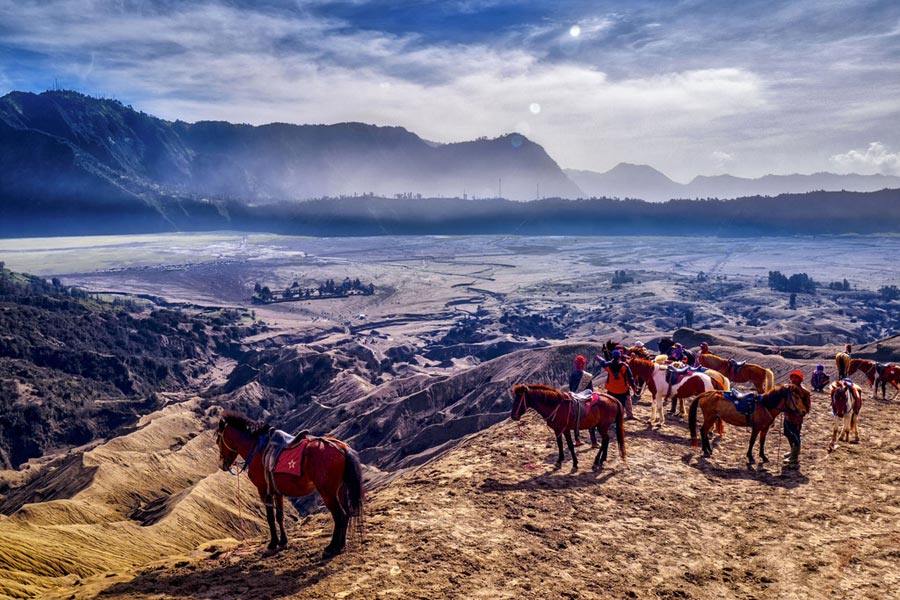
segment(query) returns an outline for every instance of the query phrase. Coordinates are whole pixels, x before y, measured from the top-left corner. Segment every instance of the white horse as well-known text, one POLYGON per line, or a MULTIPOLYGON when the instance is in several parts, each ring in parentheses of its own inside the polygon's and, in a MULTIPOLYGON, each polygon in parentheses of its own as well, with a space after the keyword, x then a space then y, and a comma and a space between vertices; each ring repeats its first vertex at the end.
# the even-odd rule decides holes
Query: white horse
POLYGON ((664 402, 670 398, 679 400, 680 415, 685 417, 684 399, 692 397, 704 392, 719 389, 711 378, 703 373, 696 372, 682 374, 675 383, 671 383, 667 377, 667 365, 638 358, 634 358, 628 361, 633 373, 645 381, 652 397, 651 404, 652 408, 650 422, 651 426, 657 425, 661 426, 665 424, 664 402))

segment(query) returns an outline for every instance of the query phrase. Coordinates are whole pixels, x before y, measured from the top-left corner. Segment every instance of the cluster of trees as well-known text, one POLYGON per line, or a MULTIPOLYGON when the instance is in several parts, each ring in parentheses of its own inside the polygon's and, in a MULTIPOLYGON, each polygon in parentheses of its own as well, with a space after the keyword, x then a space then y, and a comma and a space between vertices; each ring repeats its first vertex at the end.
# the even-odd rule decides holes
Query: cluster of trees
POLYGON ((797 273, 787 277, 779 271, 769 271, 768 278, 768 287, 776 291, 798 293, 815 294, 818 284, 805 273, 797 273))
POLYGON ((841 282, 835 281, 829 283, 827 287, 831 290, 840 291, 851 291, 851 285, 845 277, 841 282))
POLYGON ((620 285, 634 282, 634 277, 630 275, 624 270, 616 270, 612 278, 611 283, 614 285, 620 285))
POLYGON ((900 299, 900 289, 895 285, 890 285, 888 286, 883 286, 879 289, 879 293, 883 300, 890 301, 900 299))
POLYGON ((373 283, 365 284, 358 279, 345 278, 339 285, 333 279, 329 279, 315 287, 301 287, 299 282, 295 281, 288 287, 281 291, 272 291, 268 286, 264 286, 257 282, 254 287, 254 294, 251 301, 258 303, 267 303, 287 301, 341 297, 353 295, 374 295, 375 287, 373 283))

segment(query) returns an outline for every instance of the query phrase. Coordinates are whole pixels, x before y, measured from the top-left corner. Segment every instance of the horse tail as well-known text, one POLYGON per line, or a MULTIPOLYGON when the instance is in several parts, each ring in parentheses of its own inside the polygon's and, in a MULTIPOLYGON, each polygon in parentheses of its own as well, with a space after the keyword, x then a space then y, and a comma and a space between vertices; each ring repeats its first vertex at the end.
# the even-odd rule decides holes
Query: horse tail
POLYGON ((696 430, 697 420, 697 411, 699 404, 700 396, 696 396, 692 402, 689 411, 689 425, 691 436, 691 441, 692 447, 698 447, 696 430))
POLYGON ((617 442, 619 447, 621 459, 626 464, 626 453, 624 429, 624 408, 621 402, 617 402, 616 429, 617 442))
POLYGON ((771 390, 775 385, 775 379, 773 371, 771 369, 765 368, 765 391, 771 390))
POLYGON ((343 477, 339 500, 341 506, 348 516, 351 529, 355 531, 361 540, 364 534, 363 521, 363 512, 364 494, 361 464, 357 453, 347 446, 344 450, 345 461, 343 477))

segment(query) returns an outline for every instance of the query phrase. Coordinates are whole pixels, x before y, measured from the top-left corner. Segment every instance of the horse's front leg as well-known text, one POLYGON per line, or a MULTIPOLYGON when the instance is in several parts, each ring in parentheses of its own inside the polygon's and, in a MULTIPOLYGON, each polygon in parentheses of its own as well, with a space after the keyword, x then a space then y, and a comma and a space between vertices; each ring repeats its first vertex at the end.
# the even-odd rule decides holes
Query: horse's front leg
POLYGON ((849 443, 859 443, 858 424, 858 414, 853 412, 851 419, 850 426, 850 430, 853 436, 853 440, 849 443))
MULTIPOLYGON (((564 433, 569 451, 572 457, 573 465, 572 469, 575 470, 577 469, 578 465, 577 457, 571 433, 571 431, 567 429, 564 433)), ((560 456, 562 457, 562 453, 560 456)), ((560 463, 561 466, 561 460, 560 463)))
POLYGON ((751 464, 755 462, 753 455, 753 450, 759 431, 755 425, 754 425, 752 429, 749 445, 747 453, 748 464, 751 464))
POLYGON ((279 547, 284 548, 287 546, 287 538, 284 523, 284 517, 283 496, 279 495, 275 498, 275 515, 280 531, 279 547))
POLYGON ((555 468, 560 468, 562 464, 564 458, 562 438, 562 434, 556 435, 556 440, 558 448, 558 459, 555 464, 555 468))
POLYGON ((270 531, 270 541, 267 547, 269 551, 275 550, 278 546, 278 541, 276 527, 274 506, 270 498, 266 503, 266 516, 270 531))

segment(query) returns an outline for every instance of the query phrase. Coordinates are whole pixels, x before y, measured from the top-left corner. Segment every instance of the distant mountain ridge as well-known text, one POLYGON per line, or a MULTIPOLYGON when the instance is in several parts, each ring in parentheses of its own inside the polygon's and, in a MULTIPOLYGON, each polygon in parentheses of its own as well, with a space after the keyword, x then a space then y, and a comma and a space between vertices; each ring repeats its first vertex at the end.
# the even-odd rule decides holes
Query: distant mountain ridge
POLYGON ((520 200, 535 199, 538 188, 547 196, 576 197, 582 194, 542 147, 517 134, 459 143, 435 145, 400 127, 382 127, 357 123, 326 125, 295 125, 280 123, 258 126, 209 121, 190 124, 161 120, 113 100, 95 99, 69 90, 37 93, 12 92, 0 98, 0 197, 1 201, 116 203, 142 210, 182 197, 226 197, 254 203, 369 193, 386 196, 405 193, 429 196, 499 196, 520 200))
POLYGON ((675 182, 659 171, 647 165, 620 163, 608 171, 601 173, 591 171, 566 169, 565 173, 590 197, 638 198, 649 201, 664 201, 672 199, 706 198, 729 199, 754 196, 776 196, 780 194, 799 194, 816 191, 850 191, 865 192, 900 188, 900 177, 885 175, 836 174, 824 172, 807 175, 768 175, 758 178, 743 178, 730 175, 698 176, 686 184, 675 182))

